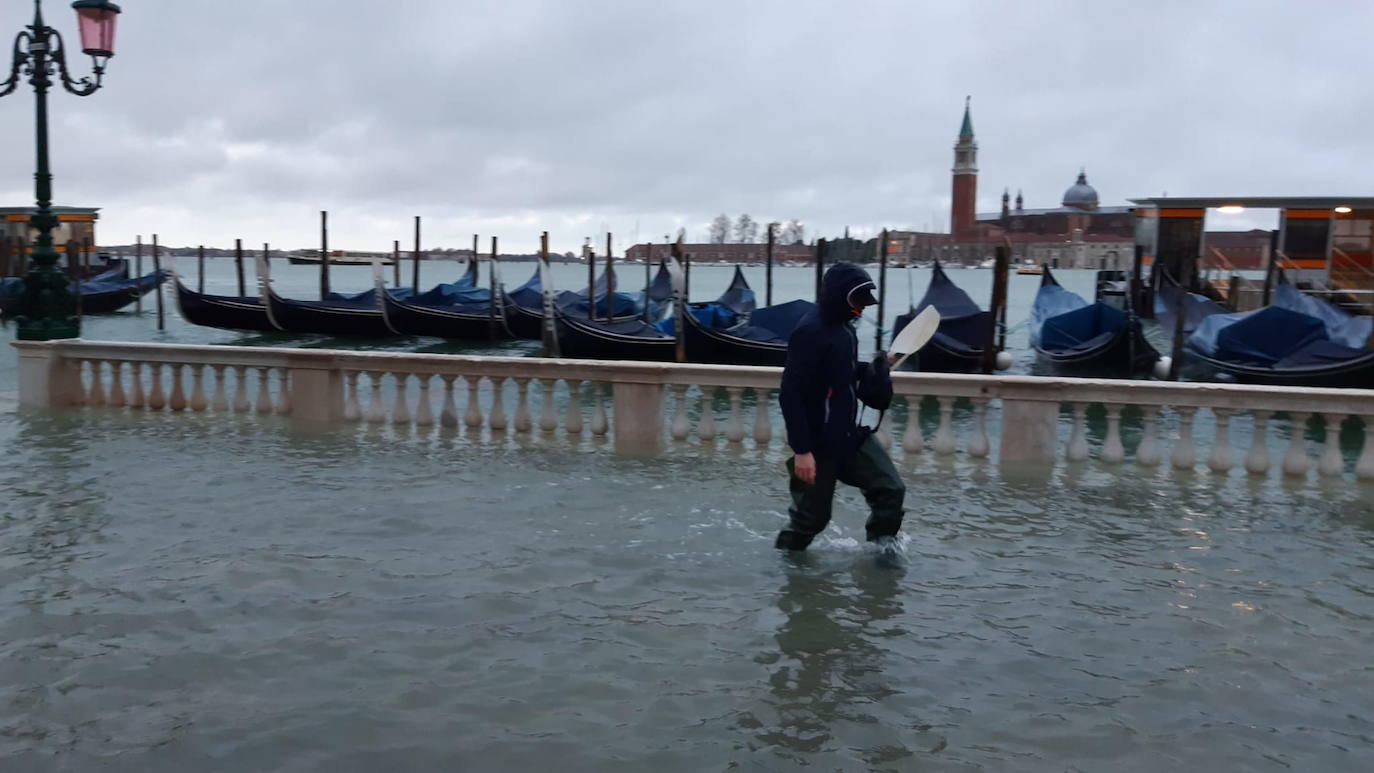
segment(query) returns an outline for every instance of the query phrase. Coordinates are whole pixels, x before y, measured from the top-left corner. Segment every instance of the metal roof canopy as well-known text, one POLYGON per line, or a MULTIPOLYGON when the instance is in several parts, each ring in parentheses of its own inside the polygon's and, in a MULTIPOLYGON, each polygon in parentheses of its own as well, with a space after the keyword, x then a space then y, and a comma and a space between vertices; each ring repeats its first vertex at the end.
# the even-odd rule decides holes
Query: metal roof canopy
POLYGON ((1343 206, 1361 210, 1374 209, 1374 197, 1361 196, 1340 197, 1334 196, 1286 197, 1161 197, 1128 199, 1138 205, 1165 208, 1218 208, 1226 206, 1236 206, 1259 209, 1265 208, 1276 209, 1332 209, 1343 206))

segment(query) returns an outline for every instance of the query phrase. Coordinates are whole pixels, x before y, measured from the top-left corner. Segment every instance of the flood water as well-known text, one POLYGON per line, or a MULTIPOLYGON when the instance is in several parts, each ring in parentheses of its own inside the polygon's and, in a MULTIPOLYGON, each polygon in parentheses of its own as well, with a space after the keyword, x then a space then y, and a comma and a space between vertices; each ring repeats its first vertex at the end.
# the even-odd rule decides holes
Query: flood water
MULTIPOLYGON (((805 556, 788 559, 770 546, 785 517, 785 482, 778 453, 679 446, 653 463, 617 459, 599 442, 540 436, 522 442, 374 425, 301 435, 279 417, 148 414, 112 409, 33 414, 13 410, 14 356, 0 357, 0 482, 0 771, 372 771, 376 770, 761 771, 1369 770, 1374 763, 1374 509, 1360 489, 1303 489, 1238 477, 1113 475, 1087 468, 1062 472, 1045 486, 1012 482, 962 457, 902 463, 908 494, 905 573, 878 568, 862 547, 863 502, 843 492, 831 528, 805 556)), ((147 313, 88 321, 87 338, 264 343, 225 331, 190 330, 173 318, 160 339, 147 313)))

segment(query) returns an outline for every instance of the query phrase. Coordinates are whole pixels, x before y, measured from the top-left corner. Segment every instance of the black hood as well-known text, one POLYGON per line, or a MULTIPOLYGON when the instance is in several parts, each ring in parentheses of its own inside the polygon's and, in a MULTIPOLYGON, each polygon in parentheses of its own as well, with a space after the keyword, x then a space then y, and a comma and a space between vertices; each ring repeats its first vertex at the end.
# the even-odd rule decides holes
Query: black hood
POLYGON ((856 265, 840 261, 827 269, 822 280, 821 296, 818 303, 821 316, 829 322, 844 322, 853 319, 849 297, 850 293, 861 285, 867 284, 870 289, 874 286, 870 275, 862 268, 856 265))

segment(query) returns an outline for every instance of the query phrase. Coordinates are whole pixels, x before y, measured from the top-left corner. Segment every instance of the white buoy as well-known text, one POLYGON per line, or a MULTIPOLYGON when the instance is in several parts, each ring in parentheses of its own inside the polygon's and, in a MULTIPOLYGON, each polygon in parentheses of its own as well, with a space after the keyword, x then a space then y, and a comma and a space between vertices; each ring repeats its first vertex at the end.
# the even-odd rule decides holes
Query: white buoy
POLYGON ((1172 358, 1168 356, 1163 356, 1154 364, 1153 374, 1156 378, 1162 380, 1168 378, 1172 363, 1172 358))
POLYGON ((996 356, 995 361, 995 368, 999 371, 1004 371, 1009 369, 1013 363, 1012 355, 1005 351, 999 351, 996 356))

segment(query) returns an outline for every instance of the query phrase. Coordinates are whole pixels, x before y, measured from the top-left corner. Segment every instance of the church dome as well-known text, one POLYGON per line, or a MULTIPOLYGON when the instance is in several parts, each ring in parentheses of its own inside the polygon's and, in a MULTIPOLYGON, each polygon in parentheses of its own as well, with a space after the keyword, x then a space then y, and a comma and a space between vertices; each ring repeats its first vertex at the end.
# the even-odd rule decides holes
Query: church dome
POLYGON ((1097 209, 1099 201, 1097 191, 1087 182, 1085 171, 1081 170, 1075 184, 1066 190, 1062 202, 1062 206, 1088 210, 1097 209))

